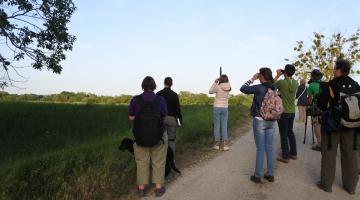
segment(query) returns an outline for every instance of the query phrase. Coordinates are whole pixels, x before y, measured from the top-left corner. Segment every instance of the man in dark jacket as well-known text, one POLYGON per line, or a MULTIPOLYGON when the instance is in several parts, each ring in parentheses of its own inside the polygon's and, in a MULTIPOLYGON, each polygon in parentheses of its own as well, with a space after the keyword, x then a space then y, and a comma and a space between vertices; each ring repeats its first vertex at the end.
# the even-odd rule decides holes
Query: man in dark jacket
MULTIPOLYGON (((355 129, 346 128, 337 121, 338 127, 335 132, 327 133, 326 132, 327 127, 322 127, 322 135, 321 150, 322 154, 321 167, 321 179, 317 186, 321 189, 327 192, 332 192, 332 185, 334 181, 336 169, 336 159, 338 146, 340 143, 341 160, 342 176, 343 188, 350 194, 354 195, 357 185, 358 180, 357 155, 358 151, 354 147, 357 143, 355 135, 355 129)), ((335 110, 339 107, 340 93, 344 87, 351 88, 355 91, 360 91, 359 84, 351 78, 349 76, 351 65, 347 60, 338 60, 335 65, 334 70, 334 79, 329 82, 330 88, 329 92, 330 100, 330 109, 335 110)))
POLYGON ((169 147, 173 150, 174 154, 175 152, 176 128, 181 125, 182 121, 182 117, 180 105, 179 98, 176 92, 172 91, 171 88, 173 84, 173 81, 171 77, 167 77, 164 81, 165 88, 157 93, 158 96, 161 96, 166 100, 168 112, 168 116, 165 117, 164 124, 165 124, 168 136, 168 143, 169 147))

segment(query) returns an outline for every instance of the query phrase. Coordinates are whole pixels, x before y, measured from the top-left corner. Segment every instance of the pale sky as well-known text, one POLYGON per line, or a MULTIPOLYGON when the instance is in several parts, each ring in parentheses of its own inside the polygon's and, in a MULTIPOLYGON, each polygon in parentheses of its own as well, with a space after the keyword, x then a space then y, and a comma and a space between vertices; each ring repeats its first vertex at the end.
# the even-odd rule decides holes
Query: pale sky
POLYGON ((63 62, 63 71, 61 75, 56 75, 45 70, 41 71, 30 69, 25 69, 20 72, 29 79, 25 82, 18 85, 26 89, 6 88, 9 93, 26 93, 47 94, 58 93, 62 91, 81 92, 87 92, 103 95, 135 94, 141 92, 140 82, 147 75, 153 76, 161 90, 164 77, 169 76, 174 77, 174 91, 186 91, 207 93, 212 82, 218 76, 219 66, 223 66, 223 73, 227 74, 234 89, 232 94, 238 94, 240 86, 262 67, 280 68, 286 64, 284 58, 293 58, 295 55, 292 49, 298 40, 304 40, 306 44, 310 44, 313 32, 323 32, 326 36, 338 31, 348 34, 352 33, 360 27, 360 0, 320 0, 316 1, 304 0, 300 1, 270 0, 266 1, 216 0, 107 0, 100 1, 94 0, 75 0, 78 9, 72 19, 70 26, 70 32, 78 37, 73 51, 67 54, 67 60, 63 62))

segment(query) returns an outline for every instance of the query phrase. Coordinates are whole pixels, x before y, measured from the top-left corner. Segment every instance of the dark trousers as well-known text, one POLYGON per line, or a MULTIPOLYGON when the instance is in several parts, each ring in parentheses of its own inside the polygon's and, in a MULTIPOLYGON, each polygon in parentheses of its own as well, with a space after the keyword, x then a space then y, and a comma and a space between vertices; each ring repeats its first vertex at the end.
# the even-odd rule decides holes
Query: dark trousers
POLYGON ((357 155, 357 150, 354 150, 354 136, 353 134, 354 130, 346 129, 342 129, 330 135, 322 133, 322 141, 321 146, 322 150, 321 171, 321 185, 330 190, 334 181, 336 169, 336 159, 338 146, 340 143, 341 163, 341 167, 343 187, 350 192, 354 192, 356 189, 358 180, 357 155), (328 149, 328 145, 329 137, 331 137, 331 150, 328 149))
POLYGON ((296 140, 293 129, 295 116, 295 113, 283 113, 278 121, 279 130, 281 139, 281 141, 282 157, 285 159, 289 159, 291 155, 292 156, 297 156, 297 149, 296 140))

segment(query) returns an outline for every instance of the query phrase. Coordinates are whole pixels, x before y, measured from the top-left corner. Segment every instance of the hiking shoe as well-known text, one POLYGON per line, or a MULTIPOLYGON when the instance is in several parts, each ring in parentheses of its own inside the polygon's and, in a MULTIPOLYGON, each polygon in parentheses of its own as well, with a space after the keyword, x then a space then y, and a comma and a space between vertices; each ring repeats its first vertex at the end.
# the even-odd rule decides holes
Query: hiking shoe
POLYGON ((318 188, 326 192, 331 193, 332 191, 332 189, 329 189, 322 185, 321 182, 318 182, 317 185, 318 188))
POLYGON ((155 191, 156 197, 160 197, 164 195, 166 191, 165 187, 160 188, 158 190, 158 187, 155 191))
POLYGON ((355 191, 351 191, 349 190, 344 186, 343 185, 343 189, 349 193, 351 195, 355 195, 355 191))
POLYGON ((274 182, 275 180, 274 181, 274 176, 266 175, 264 175, 263 178, 270 182, 274 182))
POLYGON ((229 146, 228 146, 226 141, 224 141, 223 144, 223 149, 224 151, 228 151, 230 149, 229 146))
POLYGON ((295 155, 290 155, 290 159, 294 160, 298 160, 298 157, 295 155))
POLYGON ((312 147, 312 150, 317 151, 321 151, 321 146, 317 145, 316 145, 312 147))
POLYGON ((145 189, 141 189, 137 188, 137 193, 138 197, 141 197, 139 198, 144 197, 145 197, 145 189))
POLYGON ((257 177, 254 175, 250 177, 250 180, 255 183, 258 184, 262 183, 261 180, 261 178, 259 177, 257 177))
POLYGON ((278 156, 277 159, 277 161, 285 163, 289 163, 291 161, 289 159, 285 159, 281 156, 278 156))
POLYGON ((213 145, 213 149, 218 150, 220 150, 220 143, 219 142, 215 142, 214 147, 213 145))

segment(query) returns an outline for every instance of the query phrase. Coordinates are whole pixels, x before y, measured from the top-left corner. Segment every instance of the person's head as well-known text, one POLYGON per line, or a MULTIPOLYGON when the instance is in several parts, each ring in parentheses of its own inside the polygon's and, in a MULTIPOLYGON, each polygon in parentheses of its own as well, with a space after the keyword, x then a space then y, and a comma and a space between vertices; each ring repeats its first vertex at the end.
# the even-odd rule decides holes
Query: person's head
POLYGON ((311 81, 320 81, 322 79, 323 75, 323 73, 321 73, 321 71, 317 69, 313 69, 315 70, 312 70, 311 75, 311 81))
POLYGON ((273 83, 274 81, 272 74, 272 72, 270 68, 261 68, 259 71, 259 79, 261 83, 269 82, 273 83))
POLYGON ((295 65, 287 64, 285 67, 284 71, 284 75, 288 77, 291 77, 295 74, 296 70, 294 66, 295 65))
POLYGON ((219 84, 224 83, 228 83, 229 81, 228 76, 224 74, 220 76, 219 80, 219 84))
POLYGON ((348 76, 350 72, 351 68, 351 63, 349 61, 341 59, 340 59, 335 62, 334 73, 334 75, 335 77, 348 76))
POLYGON ((300 85, 306 85, 306 80, 305 79, 301 79, 300 81, 300 85))
POLYGON ((143 90, 146 91, 154 91, 156 89, 156 85, 155 80, 150 76, 146 76, 148 77, 145 77, 142 83, 142 85, 141 85, 143 90))
POLYGON ((171 77, 166 77, 164 81, 164 83, 165 87, 170 88, 172 87, 173 83, 173 81, 171 77))

